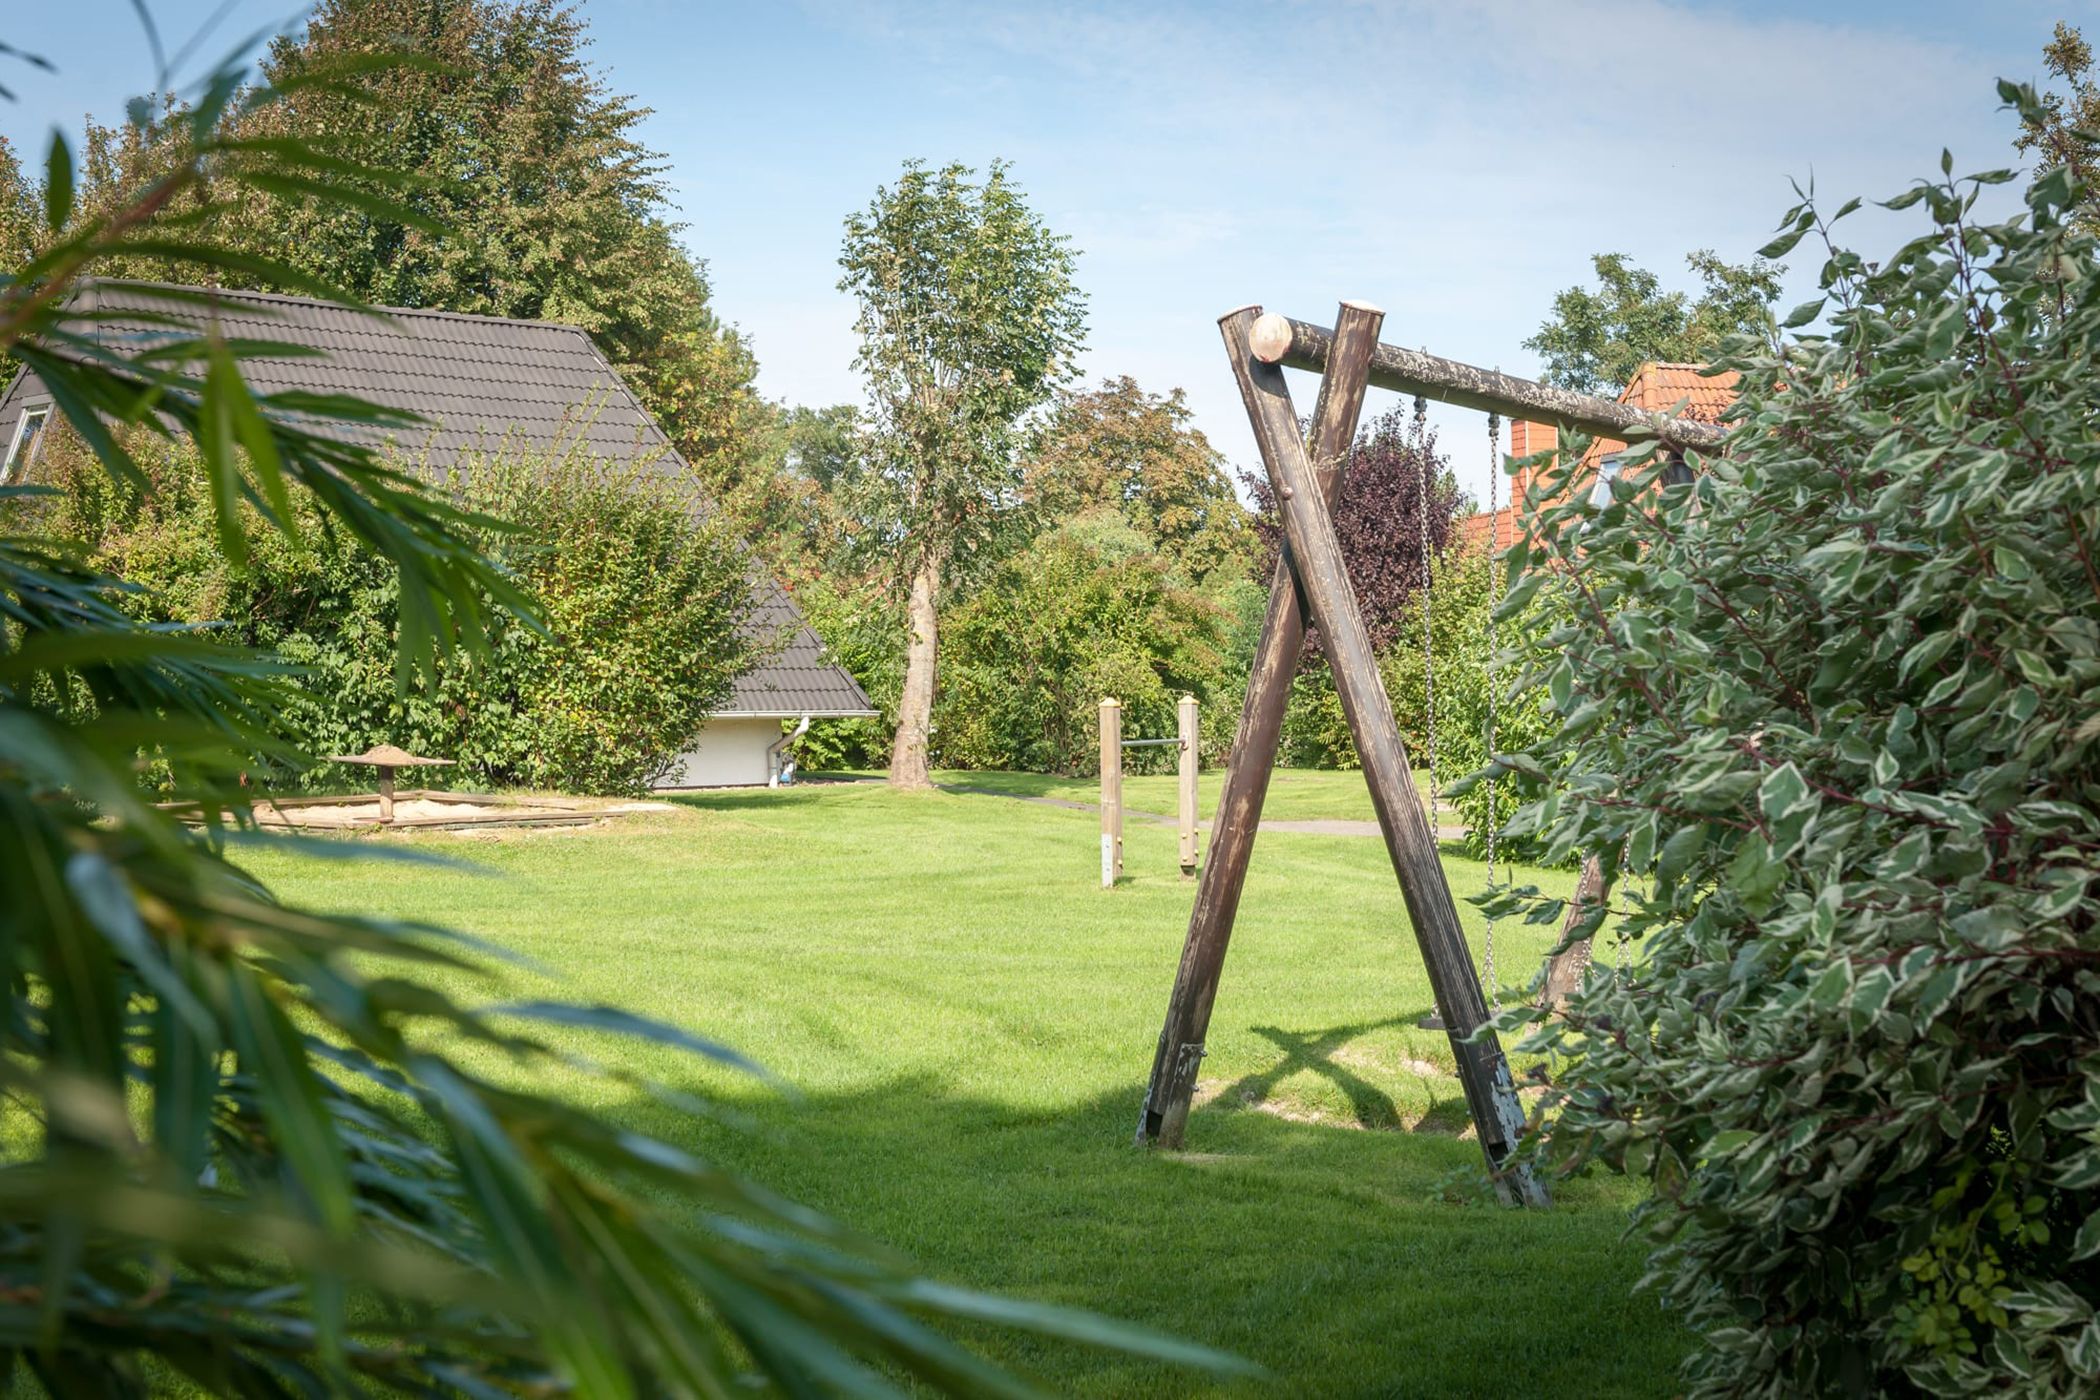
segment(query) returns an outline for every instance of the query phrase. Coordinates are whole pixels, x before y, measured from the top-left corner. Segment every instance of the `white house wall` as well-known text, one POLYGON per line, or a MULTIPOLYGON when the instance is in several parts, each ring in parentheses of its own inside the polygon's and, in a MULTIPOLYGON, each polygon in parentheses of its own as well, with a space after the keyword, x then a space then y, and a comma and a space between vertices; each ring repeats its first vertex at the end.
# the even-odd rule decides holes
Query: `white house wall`
POLYGON ((656 785, 662 788, 696 787, 700 788, 765 785, 771 778, 766 749, 780 740, 784 732, 779 718, 719 718, 709 721, 691 747, 656 785))

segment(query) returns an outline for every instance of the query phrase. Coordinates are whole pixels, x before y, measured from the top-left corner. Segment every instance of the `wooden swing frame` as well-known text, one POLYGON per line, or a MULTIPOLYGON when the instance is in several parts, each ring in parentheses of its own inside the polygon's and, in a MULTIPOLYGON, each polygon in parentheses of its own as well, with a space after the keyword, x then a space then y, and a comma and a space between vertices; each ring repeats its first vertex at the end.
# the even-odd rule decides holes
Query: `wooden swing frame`
POLYGON ((1308 622, 1317 624, 1423 961, 1490 1175, 1505 1203, 1547 1205, 1546 1188, 1515 1155, 1525 1117, 1499 1038, 1484 1028, 1490 1016, 1439 853, 1343 562, 1330 514, 1369 386, 1621 440, 1652 437, 1680 450, 1717 448, 1725 430, 1716 425, 1672 418, 1378 342, 1384 312, 1363 302, 1342 302, 1332 330, 1246 306, 1225 315, 1218 324, 1284 524, 1285 545, 1272 578, 1268 607, 1136 1136, 1140 1144, 1181 1147, 1224 961, 1279 740, 1286 702, 1308 622), (1309 440, 1302 433, 1282 370, 1288 366, 1322 375, 1309 440))

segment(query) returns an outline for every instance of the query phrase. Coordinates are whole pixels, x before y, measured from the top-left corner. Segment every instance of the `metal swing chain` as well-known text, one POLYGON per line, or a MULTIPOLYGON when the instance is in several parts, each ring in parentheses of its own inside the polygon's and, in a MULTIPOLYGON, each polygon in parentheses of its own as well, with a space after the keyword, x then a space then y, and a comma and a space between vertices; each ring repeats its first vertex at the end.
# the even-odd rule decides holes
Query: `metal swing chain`
POLYGON ((1426 399, 1419 395, 1414 399, 1413 446, 1420 476, 1418 499, 1418 544, 1421 566, 1421 600, 1425 691, 1424 746, 1429 781, 1426 802, 1428 822, 1433 834, 1437 825, 1437 804, 1440 791, 1437 772, 1435 713, 1434 660, 1430 588, 1432 583, 1429 502, 1432 486, 1431 468, 1426 450, 1426 399))
MULTIPOLYGON (((1487 420, 1490 450, 1489 511, 1489 592, 1488 651, 1485 668, 1486 688, 1485 722, 1487 755, 1490 766, 1495 762, 1496 725, 1495 655, 1498 643, 1497 613, 1501 599, 1500 571, 1494 558, 1498 541, 1499 478, 1502 473, 1499 414, 1490 413, 1487 420)), ((1496 782, 1491 769, 1486 782, 1488 808, 1486 842, 1487 885, 1491 896, 1495 888, 1497 848, 1496 832, 1499 822, 1496 799, 1496 782)), ((1485 912, 1483 973, 1491 1011, 1500 1012, 1494 941, 1495 920, 1492 912, 1485 912)))

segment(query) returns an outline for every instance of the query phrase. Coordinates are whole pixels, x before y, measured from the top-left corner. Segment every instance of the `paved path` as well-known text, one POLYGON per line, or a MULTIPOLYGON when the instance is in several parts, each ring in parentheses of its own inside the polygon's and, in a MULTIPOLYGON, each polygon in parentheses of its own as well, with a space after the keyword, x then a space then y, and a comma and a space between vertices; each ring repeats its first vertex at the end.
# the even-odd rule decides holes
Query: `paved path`
MULTIPOLYGON (((1310 819, 1306 820, 1262 820, 1259 829, 1264 832, 1349 837, 1378 837, 1382 834, 1376 821, 1335 819, 1310 819)), ((960 784, 941 784, 940 790, 953 793, 990 796, 1083 812, 1098 812, 1098 804, 1049 796, 1017 794, 997 789, 960 784)), ((1178 822, 1174 816, 1125 808, 1125 817, 1173 827, 1178 822)), ((1443 841, 1457 841, 1466 838, 1464 826, 1447 825, 1438 827, 1437 838, 1443 841)), ((1212 822, 1205 820, 1198 822, 1199 830, 1209 832, 1212 822)))

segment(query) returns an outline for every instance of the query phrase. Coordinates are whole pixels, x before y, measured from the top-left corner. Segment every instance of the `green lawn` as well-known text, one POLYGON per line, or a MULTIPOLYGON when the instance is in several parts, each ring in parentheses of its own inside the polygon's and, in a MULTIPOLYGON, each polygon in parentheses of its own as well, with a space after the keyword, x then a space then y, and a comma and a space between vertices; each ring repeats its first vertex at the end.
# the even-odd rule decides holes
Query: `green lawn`
MULTIPOLYGON (((1689 1341, 1648 1297, 1630 1297, 1642 1251, 1621 1239, 1630 1192, 1615 1180, 1565 1184, 1552 1211, 1526 1214, 1446 1199, 1478 1166, 1443 1036, 1413 1027, 1431 1000, 1379 841, 1276 833, 1261 839, 1211 1032, 1205 1103, 1192 1118, 1186 1155, 1148 1154, 1129 1145, 1194 886, 1177 878, 1173 830, 1139 823, 1127 831, 1127 883, 1101 892, 1093 816, 990 795, 897 796, 872 783, 705 796, 596 830, 392 837, 471 861, 481 872, 264 855, 250 863, 288 899, 451 923, 527 954, 554 971, 566 996, 613 1002, 725 1039, 761 1060, 800 1092, 780 1099, 656 1048, 578 1032, 577 1048, 735 1101, 752 1121, 742 1129, 676 1114, 648 1100, 600 1102, 635 1125, 711 1154, 904 1250, 942 1279, 1097 1309, 1236 1351, 1267 1366, 1275 1379, 1229 1392, 1279 1396, 1664 1395, 1689 1341)), ((1213 1393, 1215 1381, 1103 1353, 984 1331, 971 1340, 1065 1394, 1137 1396, 1213 1393)), ((1368 816, 1356 775, 1282 773, 1273 792, 1291 815, 1368 816)), ((1547 944, 1539 931, 1501 929, 1497 941, 1506 981, 1525 979, 1547 944)), ((1480 867, 1448 858, 1460 896, 1479 885, 1480 867)), ((551 990, 533 973, 510 973, 503 992, 551 990)), ((609 1092, 579 1076, 579 1097, 609 1092)))
MULTIPOLYGON (((1271 820, 1376 820, 1367 789, 1360 774, 1288 769, 1272 774, 1263 814, 1271 820)), ((1099 778, 1071 778, 1033 774, 954 771, 935 774, 942 785, 1094 803, 1099 799, 1099 778)), ((1177 810, 1177 779, 1171 774, 1126 774, 1122 783, 1126 811, 1171 815, 1177 810)), ((1222 785, 1223 769, 1207 769, 1199 774, 1199 816, 1206 821, 1212 817, 1222 785)), ((1418 789, 1426 784, 1426 775, 1416 774, 1418 789)))

